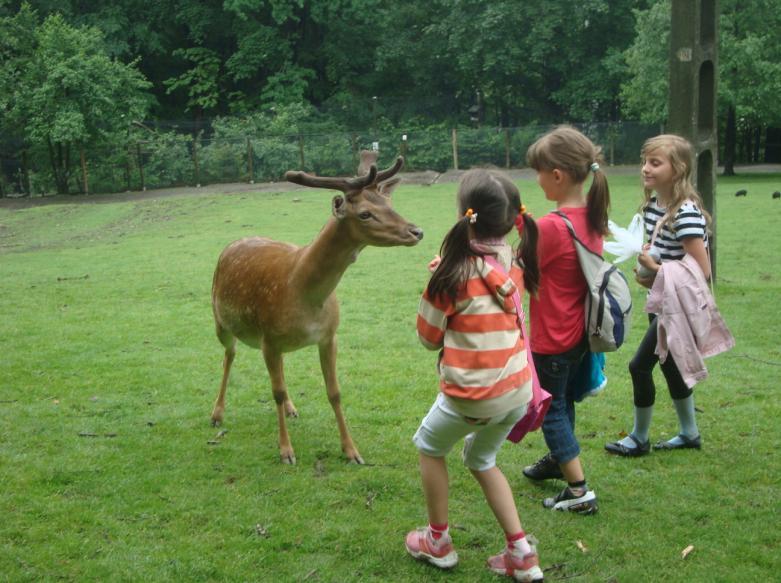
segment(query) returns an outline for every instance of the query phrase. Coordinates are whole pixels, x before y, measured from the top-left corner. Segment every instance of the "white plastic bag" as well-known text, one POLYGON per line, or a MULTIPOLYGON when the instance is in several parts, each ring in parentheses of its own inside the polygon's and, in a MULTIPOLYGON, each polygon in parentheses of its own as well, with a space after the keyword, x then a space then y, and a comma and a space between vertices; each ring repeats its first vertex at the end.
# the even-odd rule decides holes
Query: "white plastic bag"
POLYGON ((608 227, 615 241, 609 241, 604 244, 604 250, 609 253, 617 256, 613 263, 620 263, 641 253, 643 244, 643 217, 639 214, 635 214, 632 219, 629 225, 626 229, 620 227, 612 221, 608 221, 608 227))

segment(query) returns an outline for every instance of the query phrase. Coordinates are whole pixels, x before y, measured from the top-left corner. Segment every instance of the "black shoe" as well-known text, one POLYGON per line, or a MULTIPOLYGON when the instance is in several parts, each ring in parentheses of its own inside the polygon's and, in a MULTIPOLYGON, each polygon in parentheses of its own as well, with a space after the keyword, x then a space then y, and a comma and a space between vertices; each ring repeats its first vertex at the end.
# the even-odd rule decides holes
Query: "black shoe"
POLYGON ((535 480, 558 479, 563 479, 563 475, 557 461, 556 463, 549 452, 534 464, 525 467, 522 471, 523 475, 530 479, 535 480))
POLYGON ((569 487, 565 487, 557 496, 549 498, 543 499, 543 507, 561 511, 567 511, 585 515, 595 514, 598 510, 597 499, 593 490, 586 490, 583 494, 579 496, 573 493, 569 487))
POLYGON ((682 443, 676 444, 671 443, 668 441, 660 441, 653 446, 654 450, 664 450, 687 449, 701 449, 701 438, 699 435, 694 438, 690 438, 680 433, 678 436, 682 443))
POLYGON ((634 435, 629 434, 629 438, 636 444, 636 448, 628 448, 619 441, 607 443, 604 448, 610 453, 625 457, 640 457, 646 455, 650 452, 650 440, 642 444, 634 435))

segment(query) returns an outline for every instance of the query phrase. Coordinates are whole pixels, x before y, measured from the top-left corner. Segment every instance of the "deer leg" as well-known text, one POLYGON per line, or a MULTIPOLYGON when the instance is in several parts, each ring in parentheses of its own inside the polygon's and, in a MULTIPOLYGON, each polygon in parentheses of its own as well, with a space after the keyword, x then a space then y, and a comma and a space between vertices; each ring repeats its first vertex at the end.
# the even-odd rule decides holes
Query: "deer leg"
POLYGON ((217 426, 221 424, 224 418, 225 396, 231 367, 235 356, 236 338, 231 334, 218 326, 217 333, 219 339, 225 348, 225 353, 223 361, 223 374, 218 395, 211 415, 211 421, 213 426, 217 426))
POLYGON ((324 377, 328 398, 334 412, 339 430, 342 450, 350 462, 365 464, 353 442, 341 408, 340 389, 336 375, 336 340, 333 336, 319 345, 319 352, 322 372, 324 377))
POLYGON ((271 380, 273 397, 275 402, 278 421, 280 458, 282 463, 294 465, 296 460, 287 429, 286 420, 287 405, 292 406, 287 394, 284 376, 282 353, 270 347, 264 342, 262 346, 263 355, 271 380))

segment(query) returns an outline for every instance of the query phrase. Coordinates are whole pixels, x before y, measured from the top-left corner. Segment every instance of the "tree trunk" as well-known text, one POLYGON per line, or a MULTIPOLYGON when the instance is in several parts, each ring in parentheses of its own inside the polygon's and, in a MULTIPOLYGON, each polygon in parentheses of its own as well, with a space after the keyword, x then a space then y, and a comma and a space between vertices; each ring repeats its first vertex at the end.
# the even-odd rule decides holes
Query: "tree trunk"
POLYGON ((736 114, 734 104, 728 107, 725 134, 724 159, 724 176, 735 176, 734 168, 737 142, 736 137, 736 114))
POLYGON ((68 177, 68 166, 69 162, 67 152, 63 153, 63 147, 61 143, 53 144, 50 139, 46 139, 49 152, 51 166, 56 188, 58 194, 69 194, 68 177))
POLYGON ((761 147, 762 128, 761 126, 757 126, 754 131, 754 146, 752 160, 755 163, 760 163, 763 161, 760 159, 761 153, 761 147))

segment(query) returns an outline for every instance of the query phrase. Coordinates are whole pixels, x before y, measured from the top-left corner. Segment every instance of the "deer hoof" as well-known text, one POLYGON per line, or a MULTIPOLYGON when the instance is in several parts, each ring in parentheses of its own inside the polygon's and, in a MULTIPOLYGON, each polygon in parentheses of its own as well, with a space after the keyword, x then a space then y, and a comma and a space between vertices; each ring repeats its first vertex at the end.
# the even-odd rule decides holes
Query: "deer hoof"
POLYGON ((365 461, 363 459, 360 455, 360 454, 357 453, 353 456, 348 456, 348 462, 352 464, 363 465, 365 465, 365 461))
POLYGON ((285 404, 285 412, 287 417, 298 418, 298 413, 295 407, 292 403, 293 402, 288 402, 286 403, 285 404))
POLYGON ((280 459, 283 464, 288 465, 296 465, 296 459, 294 453, 292 451, 285 453, 280 453, 280 459))
POLYGON ((222 419, 212 417, 211 420, 211 424, 213 427, 217 427, 221 425, 222 421, 222 419))

